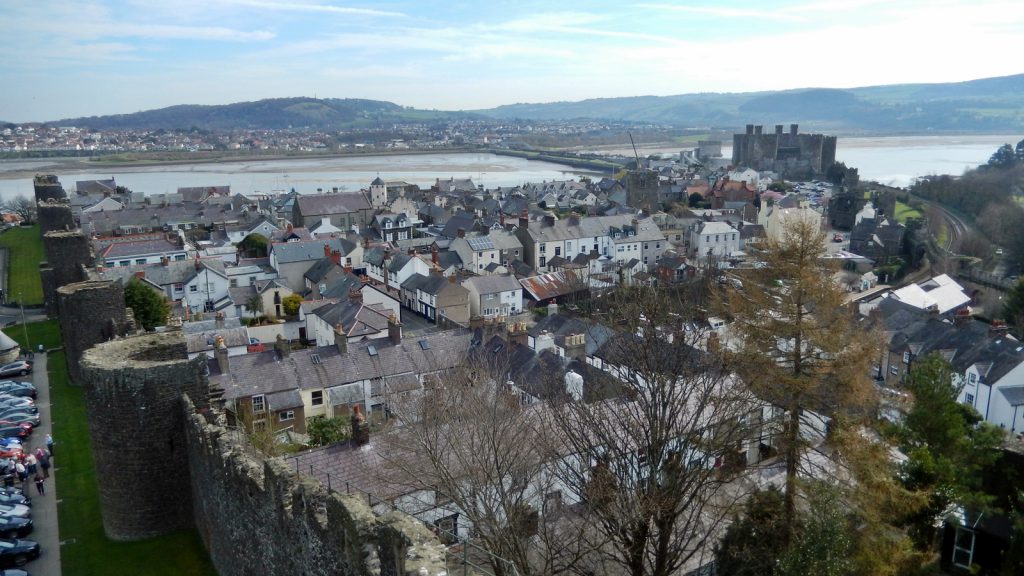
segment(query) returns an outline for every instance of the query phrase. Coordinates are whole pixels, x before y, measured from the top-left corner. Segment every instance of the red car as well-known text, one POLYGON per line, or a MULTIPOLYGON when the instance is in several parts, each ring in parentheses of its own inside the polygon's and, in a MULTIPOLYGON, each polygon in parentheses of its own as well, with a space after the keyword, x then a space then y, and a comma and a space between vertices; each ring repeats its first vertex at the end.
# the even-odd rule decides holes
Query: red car
POLYGON ((14 446, 10 447, 0 446, 0 458, 5 458, 20 457, 23 453, 23 449, 19 446, 14 446))

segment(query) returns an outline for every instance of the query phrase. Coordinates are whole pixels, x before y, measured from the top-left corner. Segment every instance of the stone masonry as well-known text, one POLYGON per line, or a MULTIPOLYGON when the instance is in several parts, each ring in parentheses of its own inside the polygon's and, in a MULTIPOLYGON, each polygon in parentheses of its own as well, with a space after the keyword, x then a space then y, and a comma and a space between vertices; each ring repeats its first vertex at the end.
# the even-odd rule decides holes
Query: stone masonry
POLYGON ((239 576, 255 574, 320 576, 337 575, 433 576, 445 573, 445 548, 429 530, 415 519, 396 512, 377 517, 361 498, 331 492, 321 483, 295 473, 284 460, 277 458, 262 460, 246 450, 235 432, 226 428, 223 414, 214 408, 196 410, 185 398, 186 432, 196 525, 220 576, 239 576))
POLYGON ((66 199, 43 200, 37 204, 37 220, 40 226, 40 230, 42 234, 53 231, 69 231, 77 228, 73 215, 70 204, 66 199))
POLYGON ((59 313, 59 320, 72 384, 79 385, 82 381, 82 372, 80 366, 80 360, 85 352, 95 345, 134 330, 132 319, 125 308, 123 287, 117 282, 110 280, 71 283, 57 289, 57 298, 59 313))
POLYGON ((45 306, 49 317, 55 317, 58 311, 56 294, 58 287, 86 280, 87 276, 84 268, 93 264, 93 256, 89 238, 79 231, 62 231, 50 231, 43 235, 43 240, 46 262, 40 265, 40 272, 42 280, 45 306))
POLYGON ((181 398, 185 393, 201 407, 206 406, 209 391, 205 357, 187 360, 186 344, 181 331, 166 333, 154 333, 102 343, 85 352, 81 364, 94 461, 96 466, 105 533, 114 540, 138 540, 192 527, 191 493, 181 398))

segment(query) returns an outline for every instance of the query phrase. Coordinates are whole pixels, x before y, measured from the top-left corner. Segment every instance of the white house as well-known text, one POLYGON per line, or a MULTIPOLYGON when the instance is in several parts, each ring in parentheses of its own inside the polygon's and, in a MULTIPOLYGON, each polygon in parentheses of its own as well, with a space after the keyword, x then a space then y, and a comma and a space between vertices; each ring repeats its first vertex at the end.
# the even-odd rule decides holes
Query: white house
POLYGON ((610 258, 617 262, 627 262, 635 258, 646 264, 653 264, 659 255, 668 248, 668 242, 652 218, 639 219, 629 214, 612 216, 594 217, 580 217, 572 215, 562 221, 550 216, 539 222, 533 222, 521 217, 516 234, 524 248, 524 261, 539 272, 549 272, 548 262, 557 256, 570 261, 580 254, 596 253, 610 258))
POLYGON ((712 256, 720 258, 724 258, 735 252, 739 251, 740 241, 740 235, 739 231, 726 222, 710 221, 712 222, 701 222, 695 225, 690 234, 690 250, 691 254, 702 260, 712 256))
POLYGON ((472 316, 494 317, 499 316, 506 316, 519 313, 523 310, 522 293, 522 286, 516 278, 510 275, 492 275, 471 277, 462 282, 462 286, 470 292, 470 312, 472 316))

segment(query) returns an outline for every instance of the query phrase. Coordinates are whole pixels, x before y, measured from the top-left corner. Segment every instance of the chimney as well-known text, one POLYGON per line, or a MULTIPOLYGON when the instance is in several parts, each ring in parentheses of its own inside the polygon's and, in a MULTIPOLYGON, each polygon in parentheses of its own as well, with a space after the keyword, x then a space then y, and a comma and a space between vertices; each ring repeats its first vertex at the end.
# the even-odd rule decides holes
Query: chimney
POLYGON ((197 252, 194 263, 195 270, 197 270, 198 271, 202 269, 198 252, 197 252))
POLYGON ((370 247, 370 241, 368 237, 364 237, 363 242, 363 244, 364 250, 368 250, 370 247))
POLYGON ((331 253, 331 249, 330 244, 326 243, 323 245, 324 257, 330 257, 331 253))
POLYGON ((393 345, 399 345, 402 340, 402 325, 394 313, 389 316, 388 325, 388 337, 393 345))
POLYGON ((545 215, 543 219, 544 226, 553 226, 555 222, 555 217, 552 215, 545 215))
POLYGON ((277 352, 278 358, 282 360, 286 358, 290 355, 291 347, 289 342, 280 334, 278 334, 274 345, 275 351, 277 352))
POLYGON ((525 322, 516 322, 507 326, 507 339, 510 343, 515 344, 528 345, 528 334, 525 322))
POLYGON ((290 221, 287 225, 286 230, 289 234, 290 233, 293 231, 293 225, 290 221))
POLYGON ((566 335, 564 348, 566 357, 581 360, 585 359, 586 355, 586 345, 585 334, 582 333, 566 335))
POLYGON ((993 320, 989 329, 989 336, 994 338, 1003 336, 1008 332, 1008 328, 1004 320, 998 319, 993 320))
POLYGON ((341 265, 341 254, 340 250, 335 249, 330 252, 329 257, 335 265, 341 265))
POLYGON ((215 315, 215 324, 216 328, 220 329, 224 328, 225 324, 225 317, 223 312, 217 312, 215 315))
POLYGON ((528 210, 523 209, 519 216, 519 227, 524 229, 528 229, 529 221, 529 215, 528 210))
POLYGON ((222 374, 229 374, 229 354, 223 337, 218 335, 215 340, 214 346, 215 348, 215 356, 219 369, 222 374))
POLYGON ((775 134, 778 135, 782 135, 783 133, 783 125, 778 123, 775 127, 775 134))
POLYGON ((145 278, 145 271, 136 271, 133 275, 140 280, 145 278))
POLYGON ((798 124, 793 123, 795 124, 790 124, 790 134, 795 137, 798 133, 798 124))
POLYGON ((370 439, 370 429, 369 424, 362 412, 362 406, 356 403, 352 408, 351 424, 352 430, 352 442, 357 446, 363 446, 369 443, 370 439))
POLYGON ((414 247, 410 247, 408 250, 408 255, 411 256, 416 256, 416 251, 414 247))
POLYGON ((457 237, 460 238, 464 238, 465 236, 465 229, 460 227, 457 231, 457 237))
POLYGON ((967 308, 961 308, 956 311, 954 318, 954 325, 959 327, 967 324, 971 321, 970 310, 967 308))
POLYGON ((457 284, 457 274, 453 272, 452 274, 448 276, 448 279, 449 283, 453 284, 457 284))
POLYGON ((752 135, 754 132, 754 126, 751 124, 747 124, 746 127, 746 135, 752 135))
POLYGON ((558 314, 558 306, 557 301, 553 299, 548 302, 547 308, 547 316, 554 316, 558 314))
POLYGON ((347 353, 348 350, 347 345, 347 336, 341 323, 335 323, 333 333, 334 343, 339 353, 343 355, 347 353))
POLYGON ((362 302, 362 293, 360 289, 350 288, 349 293, 349 301, 362 302))
POLYGON ((431 248, 431 261, 434 266, 439 266, 439 252, 438 248, 435 243, 431 248))
POLYGON ((553 337, 550 332, 544 331, 535 338, 534 347, 535 352, 539 354, 541 352, 554 346, 554 342, 553 337))
POLYGON ((574 401, 578 402, 582 400, 583 396, 583 390, 584 384, 582 376, 571 370, 565 374, 564 379, 566 386, 566 392, 574 401))
POLYGON ((165 255, 161 255, 161 265, 165 267, 169 265, 170 260, 169 256, 165 255))
POLYGON ((500 213, 500 217, 499 222, 500 220, 500 226, 504 228, 505 226, 505 215, 502 211, 502 213, 500 213))

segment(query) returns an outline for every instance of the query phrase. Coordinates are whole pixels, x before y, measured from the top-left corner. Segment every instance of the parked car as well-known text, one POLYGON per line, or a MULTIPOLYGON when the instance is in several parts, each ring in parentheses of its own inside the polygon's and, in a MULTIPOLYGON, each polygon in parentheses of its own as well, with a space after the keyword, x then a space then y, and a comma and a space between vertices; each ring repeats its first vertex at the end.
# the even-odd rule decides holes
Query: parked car
POLYGON ((31 498, 21 493, 17 493, 0 491, 0 504, 22 504, 20 505, 30 506, 32 501, 31 498))
MULTIPOLYGON (((15 437, 23 439, 28 436, 28 432, 23 428, 17 425, 7 426, 0 427, 0 437, 8 438, 15 437)), ((4 457, 4 452, 16 451, 20 452, 22 449, 20 445, 15 447, 4 447, 0 448, 0 457, 4 457)), ((7 454, 8 458, 11 454, 7 454)))
POLYGON ((25 422, 17 421, 10 419, 0 419, 0 428, 7 426, 17 426, 25 430, 27 434, 31 434, 35 426, 29 422, 25 422))
POLYGON ((4 569, 0 570, 0 576, 32 576, 26 571, 21 569, 13 568, 11 569, 4 569))
POLYGON ((0 410, 11 408, 19 409, 33 413, 38 413, 38 408, 31 398, 23 397, 11 397, 7 398, 0 398, 0 410))
POLYGON ((0 539, 0 564, 8 566, 22 566, 30 560, 37 558, 40 554, 40 548, 38 543, 34 541, 17 539, 9 540, 0 539))
POLYGON ((5 377, 17 375, 24 376, 32 372, 32 362, 22 360, 0 366, 0 377, 5 377))
POLYGON ((31 515, 31 507, 19 504, 0 504, 0 516, 13 516, 27 518, 31 515))
POLYGON ((18 423, 28 423, 35 427, 41 423, 41 419, 39 415, 20 410, 14 410, 6 411, 0 410, 0 422, 8 421, 18 423))
POLYGON ((0 533, 6 538, 22 538, 31 533, 34 527, 31 519, 15 517, 0 517, 0 533))
POLYGON ((0 393, 1 393, 7 396, 11 396, 35 398, 37 394, 36 388, 29 383, 23 383, 11 381, 0 382, 0 393))

